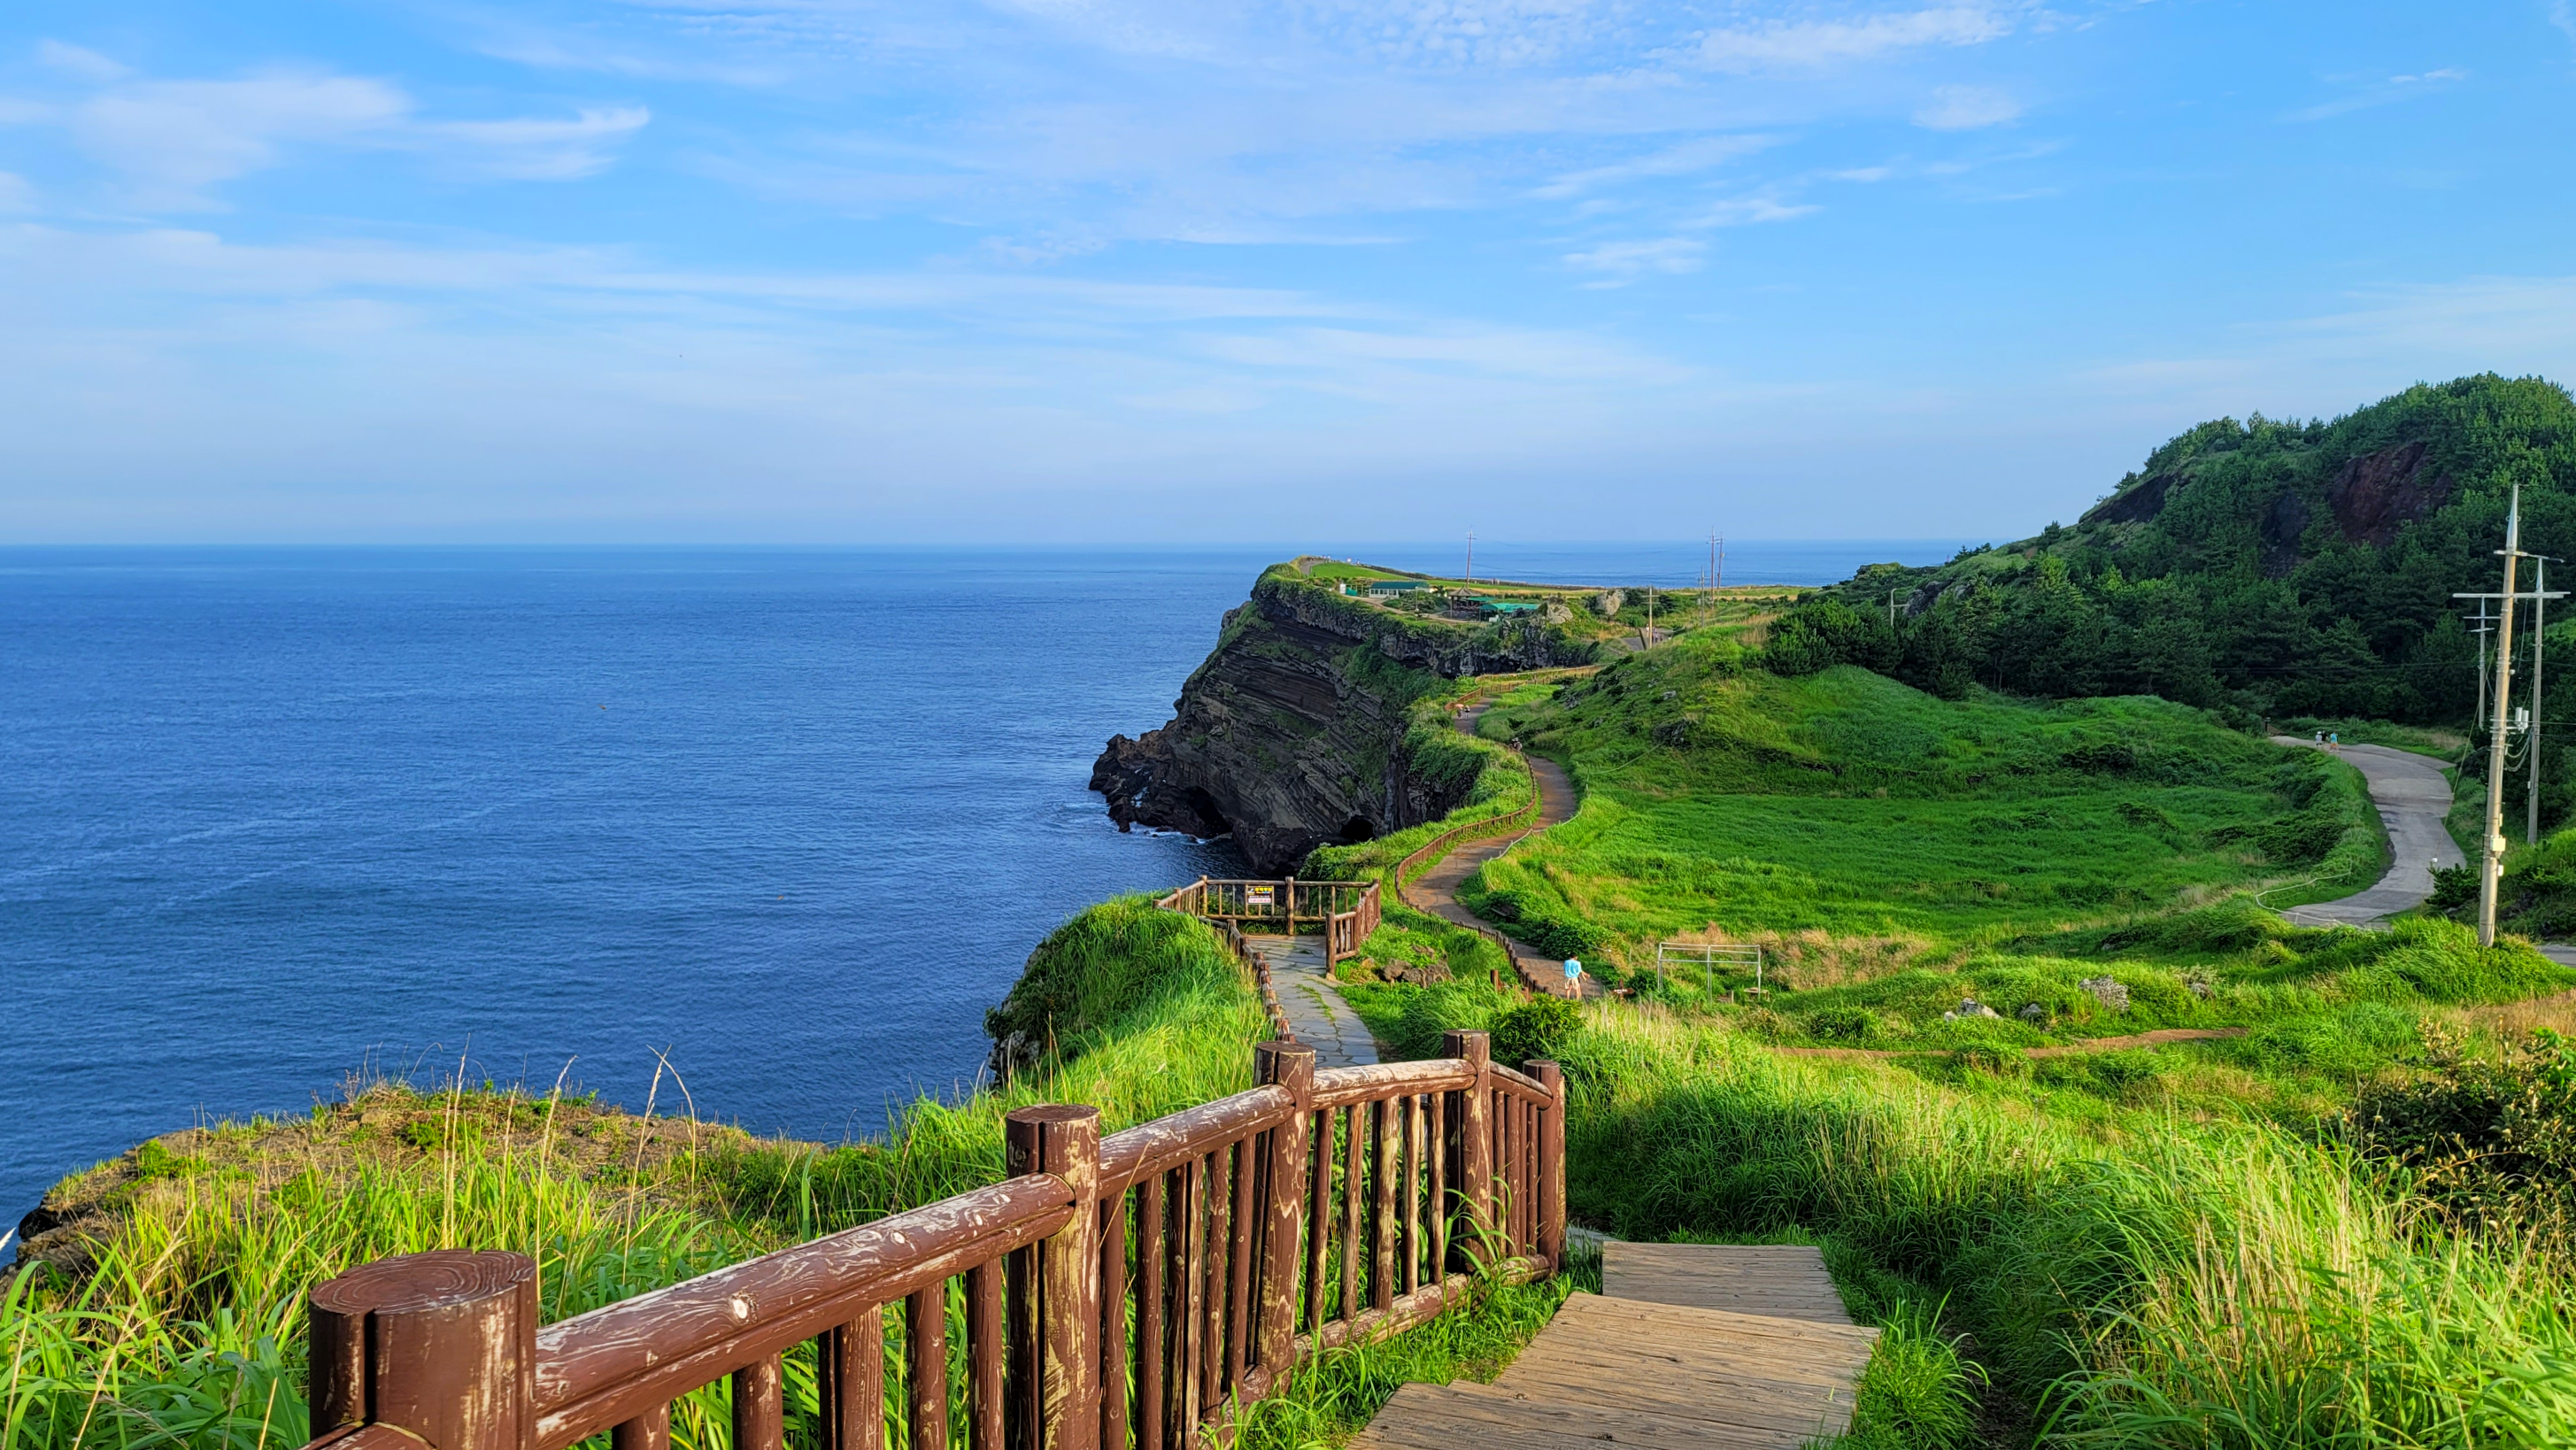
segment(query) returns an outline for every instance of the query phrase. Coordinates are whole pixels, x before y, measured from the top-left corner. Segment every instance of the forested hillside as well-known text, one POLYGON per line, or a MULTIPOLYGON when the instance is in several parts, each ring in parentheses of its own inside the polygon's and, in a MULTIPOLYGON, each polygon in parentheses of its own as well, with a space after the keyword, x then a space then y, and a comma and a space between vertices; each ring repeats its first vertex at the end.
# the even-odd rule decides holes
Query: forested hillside
POLYGON ((1971 550, 1938 567, 1873 566, 1775 625, 1767 662, 1788 674, 1853 662, 1955 698, 1974 683, 2022 694, 2062 697, 2148 693, 2240 714, 2358 716, 2420 722, 2466 719, 2477 687, 2475 644, 2452 592, 2494 588, 2510 489, 2522 485, 2526 549, 2566 557, 2576 550, 2576 401, 2557 383, 2484 375, 2412 388, 2334 421, 2212 420, 2171 439, 2070 527, 2054 523, 2022 542, 1971 550))

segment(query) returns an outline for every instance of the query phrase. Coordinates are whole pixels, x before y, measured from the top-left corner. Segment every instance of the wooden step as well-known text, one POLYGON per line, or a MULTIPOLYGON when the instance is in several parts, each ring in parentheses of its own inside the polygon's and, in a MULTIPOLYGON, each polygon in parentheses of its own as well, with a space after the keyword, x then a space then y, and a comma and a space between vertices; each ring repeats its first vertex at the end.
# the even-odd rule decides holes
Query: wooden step
POLYGON ((1604 1246, 1604 1278, 1635 1297, 1572 1293, 1549 1323, 1492 1384, 1405 1385, 1354 1443, 1396 1450, 1597 1450, 1604 1442, 1660 1450, 1785 1450, 1849 1430, 1856 1391, 1880 1332, 1850 1322, 1813 1247, 1633 1245, 1613 1241, 1604 1246))
POLYGON ((1846 1325, 1852 1323, 1824 1268, 1820 1251, 1812 1246, 1726 1246, 1629 1243, 1612 1240, 1603 1248, 1603 1292, 1612 1298, 1735 1310, 1846 1325))
POLYGON ((1560 1405, 1496 1394, 1488 1387, 1463 1383, 1446 1386, 1411 1384, 1401 1387, 1352 1446, 1407 1450, 1598 1450, 1606 1444, 1641 1450, 1795 1450, 1810 1438, 1793 1432, 1669 1416, 1630 1409, 1582 1405, 1560 1405))

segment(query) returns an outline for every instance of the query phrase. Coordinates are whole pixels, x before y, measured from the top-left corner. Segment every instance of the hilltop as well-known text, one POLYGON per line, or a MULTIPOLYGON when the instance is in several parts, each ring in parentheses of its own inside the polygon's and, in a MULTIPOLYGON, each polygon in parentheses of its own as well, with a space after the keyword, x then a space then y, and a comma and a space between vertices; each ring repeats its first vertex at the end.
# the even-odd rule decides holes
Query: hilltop
POLYGON ((2333 420, 2216 419, 2185 431, 2156 450, 2070 526, 2056 523, 2021 541, 1969 550, 1937 567, 1870 566, 1784 622, 1774 664, 1791 670, 1854 662, 1955 698, 1973 684, 2049 697, 2153 693, 2184 703, 2279 716, 2358 716, 2418 723, 2467 718, 2477 680, 2475 644, 2452 593, 2493 588, 2511 488, 2522 485, 2525 548, 2559 556, 2576 546, 2576 401, 2557 383, 2484 374, 2403 391, 2333 420))

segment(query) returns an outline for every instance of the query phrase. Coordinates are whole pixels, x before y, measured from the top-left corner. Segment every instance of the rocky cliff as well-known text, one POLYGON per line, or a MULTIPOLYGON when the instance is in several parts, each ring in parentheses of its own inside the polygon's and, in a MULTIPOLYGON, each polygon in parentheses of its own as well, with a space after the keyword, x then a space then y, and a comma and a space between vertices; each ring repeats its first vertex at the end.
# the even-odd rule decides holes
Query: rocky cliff
POLYGON ((1096 764, 1091 782, 1123 829, 1138 823, 1207 837, 1230 833, 1257 873, 1284 875, 1320 844, 1366 839, 1443 815, 1459 802, 1474 780, 1434 768, 1419 768, 1407 741, 1414 703, 1450 679, 1482 673, 1588 662, 1595 647, 1531 616, 1481 625, 1409 616, 1343 596, 1281 565, 1264 574, 1247 604, 1229 612, 1217 647, 1184 685, 1171 722, 1138 738, 1114 736, 1096 764))

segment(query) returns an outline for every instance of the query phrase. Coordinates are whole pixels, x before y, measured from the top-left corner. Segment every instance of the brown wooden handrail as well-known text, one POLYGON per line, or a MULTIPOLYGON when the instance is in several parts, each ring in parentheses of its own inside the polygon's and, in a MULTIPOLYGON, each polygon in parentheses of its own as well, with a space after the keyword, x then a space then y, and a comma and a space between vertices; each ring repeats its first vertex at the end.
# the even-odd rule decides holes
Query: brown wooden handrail
POLYGON ((537 1328, 534 1262, 514 1253, 450 1251, 377 1260, 315 1287, 309 1295, 311 1450, 559 1450, 607 1429, 615 1450, 668 1450, 672 1400, 728 1378, 736 1450, 783 1450, 785 1355, 811 1344, 824 1450, 884 1450, 889 1384, 915 1450, 950 1446, 956 1428, 969 1450, 1192 1450, 1282 1383, 1300 1356, 1402 1330, 1454 1303, 1469 1269, 1512 1276, 1557 1272, 1564 1262, 1563 1081, 1554 1064, 1493 1065, 1483 1033, 1450 1032, 1440 1059, 1317 1071, 1312 1048, 1286 1041, 1258 1045, 1253 1089, 1102 1138, 1094 1107, 1034 1106, 1006 1116, 1007 1180, 537 1328), (965 1341, 953 1355, 947 1337, 952 1281, 963 1278, 965 1341), (963 1396, 949 1394, 951 1367, 965 1374, 963 1396))
MULTIPOLYGON (((1251 960, 1255 956, 1242 946, 1239 922, 1277 923, 1293 935, 1299 921, 1319 921, 1324 925, 1328 973, 1343 959, 1353 956, 1382 921, 1381 884, 1377 881, 1301 881, 1293 877, 1276 880, 1203 878, 1157 899, 1156 906, 1199 916, 1231 932, 1230 938, 1251 960), (1310 901, 1317 892, 1323 893, 1324 912, 1299 914, 1301 896, 1310 901), (1269 893, 1266 903, 1256 903, 1251 899, 1254 891, 1269 893)), ((1256 967, 1267 990, 1266 965, 1255 961, 1256 967)), ((1284 1017, 1273 1012, 1282 1033, 1286 1032, 1284 1017)))

